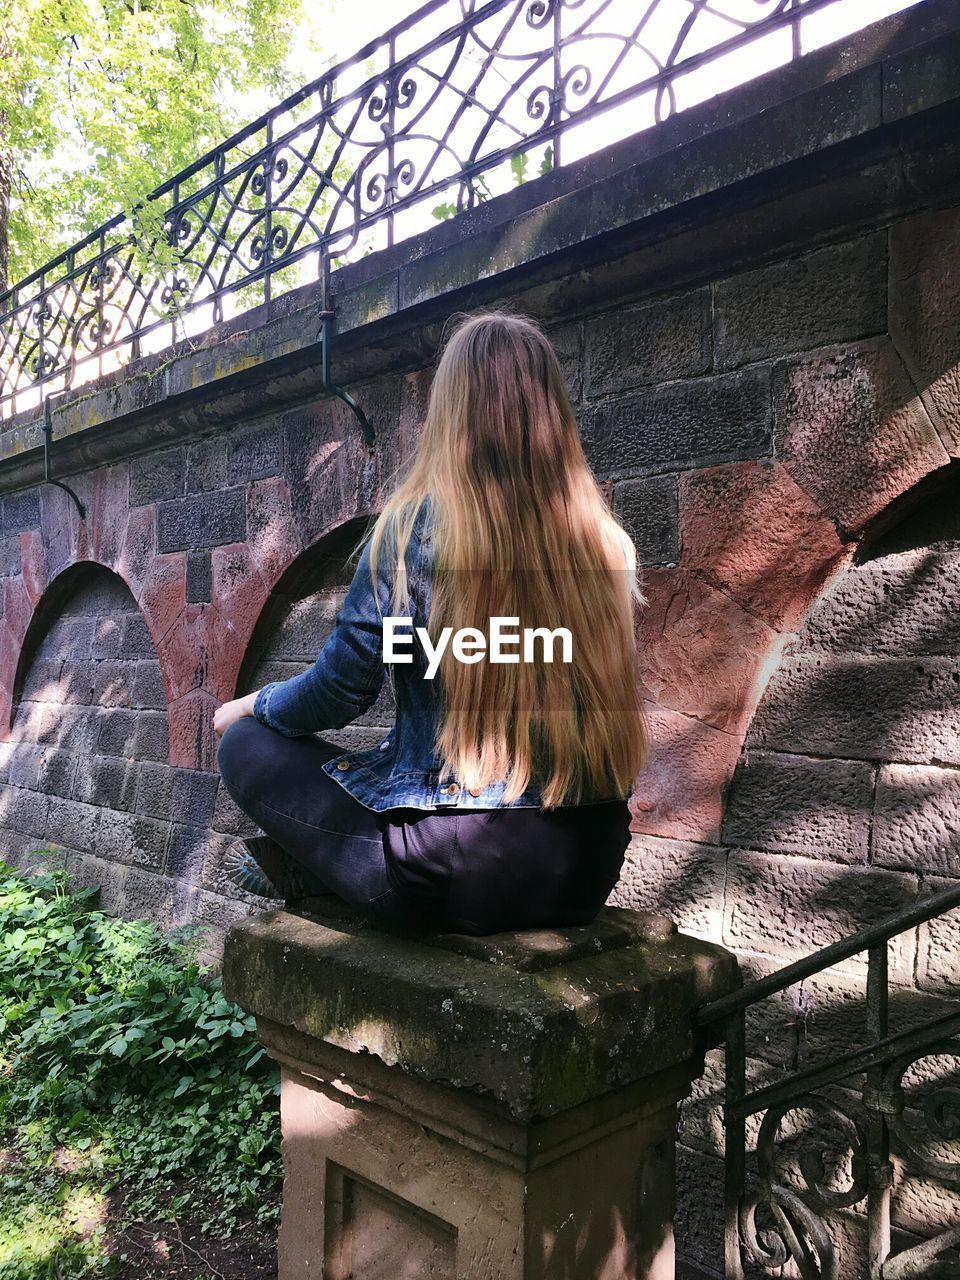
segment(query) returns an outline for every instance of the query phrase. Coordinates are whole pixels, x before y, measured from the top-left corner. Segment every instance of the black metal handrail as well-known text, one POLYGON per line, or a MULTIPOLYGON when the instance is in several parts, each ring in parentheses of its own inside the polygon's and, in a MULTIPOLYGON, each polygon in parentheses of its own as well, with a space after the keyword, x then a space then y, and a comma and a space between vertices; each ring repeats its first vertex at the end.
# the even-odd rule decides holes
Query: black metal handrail
MULTIPOLYGON (((727 1280, 744 1280, 747 1266, 775 1274, 791 1260, 805 1280, 839 1280, 839 1261, 828 1219, 831 1213, 866 1202, 867 1258, 864 1280, 906 1280, 960 1275, 960 1262, 946 1255, 960 1245, 960 1225, 947 1228, 928 1240, 892 1253, 891 1202, 894 1185, 891 1138, 911 1169, 960 1190, 960 1159, 947 1159, 922 1152, 907 1119, 903 1076, 917 1061, 934 1055, 960 1059, 960 1008, 893 1035, 889 1033, 888 941, 960 906, 959 885, 923 898, 880 923, 842 939, 695 1011, 695 1023, 705 1031, 722 1025, 725 1050, 724 1132, 725 1202, 724 1274, 727 1280), (746 1012, 757 1003, 864 951, 868 953, 866 1004, 868 1043, 770 1084, 747 1090, 746 1012), (777 1167, 777 1137, 788 1114, 806 1109, 827 1117, 833 1136, 846 1140, 849 1158, 849 1186, 839 1189, 828 1187, 820 1159, 808 1151, 791 1186, 784 1181, 777 1167), (748 1116, 764 1113, 756 1140, 756 1173, 748 1185, 746 1127, 748 1116), (846 1085, 864 1073, 859 1113, 841 1096, 813 1092, 829 1086, 846 1085)), ((960 1143, 960 1088, 936 1083, 921 1109, 930 1134, 938 1145, 960 1143)))
POLYGON ((147 269, 122 215, 113 217, 0 296, 0 415, 18 409, 18 395, 72 386, 80 364, 97 371, 142 353, 144 340, 158 331, 168 346, 188 312, 214 324, 224 318, 224 300, 235 297, 238 309, 270 302, 276 292, 303 283, 308 258, 343 260, 369 231, 388 245, 411 231, 402 221, 413 208, 440 199, 435 216, 451 216, 495 194, 490 184, 521 178, 532 153, 542 174, 562 164, 561 141, 569 129, 624 104, 649 99, 652 123, 678 110, 676 80, 781 27, 788 31, 792 57, 800 56, 800 20, 837 0, 775 0, 755 17, 711 0, 644 0, 618 30, 607 24, 612 0, 429 0, 420 9, 158 186, 146 200, 164 202, 163 221, 168 246, 175 250, 173 267, 147 269), (710 40, 708 27, 724 21, 731 34, 710 40), (588 49, 594 54, 590 65, 577 59, 588 49), (654 34, 665 44, 663 55, 653 46, 654 34))

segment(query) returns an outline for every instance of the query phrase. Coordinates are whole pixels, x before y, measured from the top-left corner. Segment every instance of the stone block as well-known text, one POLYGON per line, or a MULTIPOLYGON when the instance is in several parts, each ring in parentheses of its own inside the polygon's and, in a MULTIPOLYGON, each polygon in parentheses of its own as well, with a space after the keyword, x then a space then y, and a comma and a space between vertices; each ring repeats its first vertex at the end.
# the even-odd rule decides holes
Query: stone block
POLYGON ((99 818, 101 811, 96 805, 83 803, 59 797, 51 797, 48 804, 46 830, 51 839, 78 852, 92 852, 95 844, 99 818))
POLYGON ((776 630, 791 630, 803 616, 820 592, 826 579, 849 554, 849 547, 840 541, 833 523, 779 462, 762 458, 688 471, 679 478, 679 522, 684 566, 694 569, 776 630))
POLYGON ((96 740, 97 755, 125 758, 136 757, 135 745, 140 713, 120 708, 109 708, 101 711, 97 719, 98 732, 96 740))
POLYGON ((739 753, 739 742, 736 736, 706 724, 696 718, 647 702, 644 706, 651 746, 649 758, 636 780, 630 803, 633 830, 666 838, 716 843, 719 838, 725 792, 734 771, 739 753))
POLYGON ((676 1102, 700 1068, 703 1052, 688 1039, 691 984, 719 992, 736 980, 729 955, 671 932, 664 920, 607 907, 589 927, 502 934, 489 938, 378 927, 344 905, 317 898, 298 913, 271 911, 230 929, 222 972, 226 995, 257 1016, 258 1033, 282 1067, 281 1102, 285 1179, 279 1253, 281 1280, 372 1274, 395 1275, 403 1268, 465 1280, 542 1280, 554 1274, 614 1274, 626 1280, 672 1280, 675 1265, 672 1227, 676 1102), (578 1220, 592 1223, 589 1243, 563 1226, 578 1220))
POLYGON ((960 771, 925 765, 884 764, 880 767, 873 820, 873 861, 880 865, 918 872, 928 875, 960 878, 960 823, 956 820, 960 810, 960 771))
POLYGON ((157 553, 156 536, 156 508, 153 504, 142 507, 132 508, 129 513, 124 540, 115 567, 135 598, 139 600, 151 565, 157 553))
MULTIPOLYGON (((244 485, 256 480, 281 474, 283 467, 283 435, 274 422, 263 424, 230 432, 227 438, 227 485, 244 485)), ((235 539, 223 539, 220 541, 232 541, 235 539)))
MULTIPOLYGON (((579 321, 572 321, 547 327, 546 332, 556 354, 571 401, 575 403, 581 399, 583 392, 583 324, 579 321)), ((401 391, 401 415, 403 411, 403 391, 401 391)))
POLYGON ((640 686, 645 698, 729 733, 742 735, 760 698, 781 644, 780 637, 765 623, 696 574, 683 567, 649 570, 644 576, 644 591, 648 602, 641 613, 637 629, 640 686))
POLYGON ((32 742, 20 742, 13 745, 9 758, 9 782, 11 786, 38 791, 40 783, 40 774, 45 747, 32 742))
POLYGON ((175 879, 193 884, 199 884, 202 878, 208 851, 209 835, 206 827, 190 825, 179 821, 171 823, 165 870, 167 874, 175 879))
POLYGON ((122 627, 120 618, 115 616, 106 616, 101 618, 93 619, 93 633, 91 637, 89 648, 89 655, 92 659, 117 661, 121 656, 122 627))
POLYGON ((128 617, 125 621, 125 633, 122 651, 126 657, 138 656, 142 657, 155 656, 154 640, 160 641, 186 607, 186 556, 183 552, 155 557, 152 561, 143 586, 140 603, 145 618, 128 617))
POLYGON ((187 447, 186 466, 186 492, 190 494, 211 491, 227 487, 227 450, 226 441, 221 437, 194 442, 187 447))
POLYGON ((946 655, 960 653, 960 550, 921 547, 879 557, 854 566, 831 584, 802 626, 793 647, 805 650, 815 649, 845 654, 908 656, 946 655))
POLYGON ((712 365, 711 307, 709 289, 702 289, 691 293, 637 305, 620 306, 585 320, 584 380, 586 397, 594 398, 635 387, 695 376, 709 372, 712 365))
POLYGON ((284 477, 274 477, 254 483, 247 489, 246 500, 247 544, 258 566, 266 586, 272 587, 305 547, 302 531, 294 518, 289 487, 284 477))
POLYGON ((122 909, 123 899, 123 886, 127 868, 123 865, 84 853, 71 853, 67 859, 67 866, 71 879, 71 885, 77 888, 98 887, 100 891, 96 900, 97 908, 110 915, 119 915, 122 909))
POLYGON ((33 487, 5 494, 0 501, 0 533, 4 536, 18 535, 24 531, 39 527, 41 520, 39 488, 33 487))
POLYGON ((809 252, 719 281, 713 289, 717 368, 727 369, 753 361, 885 333, 887 321, 886 270, 886 232, 872 232, 866 236, 809 252))
POLYGON ((0 536, 0 576, 14 576, 21 572, 21 554, 19 533, 11 533, 5 536, 0 536))
POLYGON ((638 833, 631 837, 618 883, 608 900, 611 905, 668 915, 687 934, 712 941, 719 941, 722 935, 726 860, 726 850, 717 846, 673 839, 663 839, 638 833))
POLYGON ((748 750, 743 753, 732 781, 724 817, 723 838, 725 843, 845 863, 867 863, 875 776, 874 764, 855 760, 822 759, 792 754, 748 750))
POLYGON ((849 534, 860 530, 895 499, 932 471, 948 463, 948 456, 910 379, 888 338, 780 364, 773 375, 776 453, 793 476, 849 534))
POLYGON ((122 811, 128 811, 134 808, 137 785, 137 763, 133 760, 122 758, 91 756, 82 756, 78 759, 74 783, 74 797, 86 803, 103 806, 122 811))
POLYGON ((169 759, 170 765, 211 771, 215 769, 216 749, 213 728, 213 715, 218 703, 205 689, 195 689, 169 704, 169 755, 158 755, 151 758, 169 759))
POLYGON ((173 770, 165 763, 142 762, 137 765, 138 781, 136 800, 136 808, 138 812, 157 819, 170 819, 175 816, 171 801, 174 775, 173 770))
POLYGON ((136 674, 136 664, 124 661, 102 660, 95 665, 95 681, 93 699, 99 706, 120 707, 133 707, 133 686, 136 674))
POLYGON ((842 657, 814 653, 785 656, 765 692, 747 736, 746 745, 766 750, 852 759, 882 759, 902 762, 960 764, 960 703, 956 697, 960 658, 902 658, 842 657))
POLYGON ((188 603, 210 602, 211 598, 211 559, 209 550, 188 551, 187 558, 186 599, 188 603))
POLYGON ((181 447, 150 454, 138 460, 136 465, 131 469, 129 499, 130 506, 135 507, 158 501, 171 500, 182 496, 185 491, 185 473, 186 469, 185 450, 181 447))
POLYGON ((219 545, 243 540, 246 535, 244 493, 242 487, 192 495, 180 500, 157 503, 157 547, 160 554, 219 545))
POLYGON ((79 758, 71 752, 59 748, 47 746, 44 751, 39 773, 38 783, 39 789, 50 795, 69 797, 74 794, 74 779, 79 758))
MULTIPOLYGON (((806 858, 743 851, 731 854, 728 869, 724 942, 727 946, 797 959, 871 924, 878 923, 916 901, 918 889, 917 877, 869 867, 838 866, 806 858)), ((891 973, 900 981, 909 981, 913 972, 914 946, 912 934, 906 934, 890 944, 891 973)), ((865 973, 865 958, 857 957, 837 968, 838 973, 865 973)))
POLYGON ((167 715, 161 712, 141 710, 134 713, 136 717, 135 746, 135 758, 142 760, 167 761, 169 752, 167 715))
POLYGON ((757 368, 718 377, 705 377, 656 387, 640 393, 619 395, 582 411, 580 420, 586 454, 597 474, 605 478, 663 471, 769 454, 772 450, 769 375, 767 369, 757 368))
POLYGON ((151 659, 141 659, 136 665, 132 695, 132 707, 156 710, 165 710, 167 705, 166 692, 159 663, 151 659))
POLYGON ((639 566, 671 565, 678 563, 680 555, 678 516, 677 477, 670 474, 642 479, 619 481, 614 488, 614 512, 634 542, 639 566))
MULTIPOLYGON (((920 926, 918 933, 918 985, 925 990, 945 993, 955 1000, 957 988, 960 983, 960 909, 955 909, 920 926)), ((924 881, 924 896, 956 886, 956 879, 932 877, 924 881)))
POLYGON ((950 454, 960 455, 960 210, 952 208, 927 211, 894 223, 890 229, 890 334, 913 377, 950 454))
POLYGON ((46 834, 47 809, 49 801, 46 794, 7 785, 0 794, 0 824, 26 836, 41 838, 46 834))

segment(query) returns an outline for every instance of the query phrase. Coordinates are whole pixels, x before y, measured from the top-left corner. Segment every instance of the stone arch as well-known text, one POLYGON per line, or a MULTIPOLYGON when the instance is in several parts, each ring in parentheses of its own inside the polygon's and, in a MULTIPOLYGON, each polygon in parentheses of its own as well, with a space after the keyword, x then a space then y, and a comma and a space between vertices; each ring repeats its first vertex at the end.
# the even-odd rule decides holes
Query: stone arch
MULTIPOLYGON (((668 910, 686 931, 721 941, 737 952, 746 978, 759 977, 849 932, 884 918, 926 894, 960 881, 960 460, 954 460, 895 498, 869 522, 851 559, 821 591, 790 634, 746 729, 725 800, 720 833, 708 842, 636 834, 613 902, 668 910)), ((864 966, 853 961, 802 983, 750 1011, 751 1073, 755 1083, 818 1064, 867 1040, 864 966)), ((722 1062, 712 1055, 696 1098, 684 1106, 679 1155, 680 1224, 689 1255, 707 1262, 722 1245, 722 1172, 715 1122, 723 1091, 722 1062)), ((953 1009, 960 976, 960 913, 953 912, 890 943, 891 1033, 953 1009)), ((906 1181, 898 1175, 897 1226, 922 1236, 958 1221, 960 1196, 915 1170, 906 1181)), ((908 1075, 908 1105, 917 1109, 921 1085, 958 1086, 956 1064, 929 1058, 908 1075)), ((863 1225, 852 1214, 839 1231, 841 1275, 857 1275, 863 1225)), ((803 1125, 784 1147, 786 1160, 799 1154, 803 1125)))
MULTIPOLYGON (((238 677, 237 696, 262 686, 269 680, 281 680, 300 673, 313 662, 332 629, 337 612, 353 574, 356 561, 354 553, 369 523, 369 518, 359 517, 342 523, 298 555, 279 578, 262 608, 253 630, 238 677)), ((333 740, 352 746, 372 745, 392 719, 392 700, 387 686, 376 703, 356 724, 328 733, 333 740)))
POLYGON ((100 883, 106 908, 169 919, 175 906, 178 851, 188 823, 201 824, 212 816, 216 778, 168 766, 167 696, 150 628, 129 587, 115 570, 84 560, 60 572, 40 599, 28 626, 16 675, 9 739, 3 746, 7 779, 0 803, 0 833, 8 859, 23 864, 37 847, 54 847, 80 883, 100 883))

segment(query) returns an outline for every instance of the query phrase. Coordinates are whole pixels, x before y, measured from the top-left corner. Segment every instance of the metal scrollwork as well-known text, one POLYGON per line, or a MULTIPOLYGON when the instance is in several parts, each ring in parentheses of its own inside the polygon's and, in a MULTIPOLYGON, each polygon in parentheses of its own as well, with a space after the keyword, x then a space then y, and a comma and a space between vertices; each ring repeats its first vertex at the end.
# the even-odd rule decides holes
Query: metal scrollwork
POLYGON ((960 1060, 960 1045, 954 1040, 925 1047, 922 1051, 903 1056, 889 1065, 884 1075, 885 1092, 900 1098, 900 1107, 887 1116, 889 1128, 901 1151, 909 1157, 911 1167, 960 1189, 960 1083, 931 1082, 923 1094, 918 1110, 926 1125, 927 1137, 940 1144, 958 1144, 955 1159, 938 1158, 921 1149, 915 1132, 908 1122, 903 1087, 903 1078, 909 1068, 925 1058, 938 1057, 952 1057, 960 1060))
POLYGON ((779 26, 795 22, 827 0, 759 0, 754 9, 738 0, 651 0, 615 17, 609 0, 436 0, 384 33, 373 52, 413 49, 370 76, 365 71, 368 56, 348 58, 149 194, 162 210, 166 240, 177 256, 175 283, 169 284, 170 261, 159 254, 156 269, 131 266, 131 226, 118 216, 0 296, 0 413, 17 410, 17 395, 59 374, 72 376, 79 360, 109 350, 136 352, 141 337, 170 322, 171 304, 182 314, 213 302, 214 317, 224 317, 227 299, 236 311, 269 299, 275 271, 292 284, 315 278, 320 254, 342 261, 382 219, 392 244, 405 210, 422 203, 424 214, 460 212, 513 182, 511 163, 518 152, 535 152, 529 176, 560 164, 564 129, 633 102, 642 103, 650 125, 676 109, 674 79, 779 26))

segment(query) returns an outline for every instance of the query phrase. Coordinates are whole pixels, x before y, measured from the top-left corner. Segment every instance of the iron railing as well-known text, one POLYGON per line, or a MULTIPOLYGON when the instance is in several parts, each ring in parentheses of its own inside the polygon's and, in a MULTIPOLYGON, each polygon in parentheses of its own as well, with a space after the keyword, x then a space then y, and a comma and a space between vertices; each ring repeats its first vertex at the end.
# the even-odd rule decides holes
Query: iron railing
POLYGON ((722 1031, 725 1047, 725 1091, 724 1096, 725 1228, 724 1276, 731 1280, 757 1275, 797 1274, 807 1280, 845 1280, 851 1273, 849 1263, 842 1268, 836 1243, 837 1211, 864 1207, 867 1244, 862 1272, 863 1280, 956 1280, 960 1273, 960 1218, 925 1241, 892 1251, 891 1207, 896 1188, 893 1154, 902 1160, 906 1171, 960 1191, 960 1086, 951 1073, 945 1078, 929 1071, 921 1099, 909 1107, 902 1080, 912 1065, 935 1058, 960 1059, 960 1002, 952 1011, 891 1036, 889 1032, 888 941, 960 906, 960 885, 918 901, 882 923, 852 935, 703 1007, 696 1014, 700 1027, 722 1031), (759 1002, 862 952, 867 952, 866 1044, 770 1084, 747 1090, 746 1011, 759 1002), (799 1146, 792 1178, 784 1178, 778 1145, 785 1119, 805 1111, 819 1116, 828 1126, 814 1146, 799 1146), (755 1145, 755 1169, 747 1176, 747 1119, 762 1114, 755 1145), (845 1153, 844 1170, 827 1172, 824 1152, 829 1145, 845 1153), (862 1076, 858 1105, 854 1105, 851 1082, 862 1076), (916 1131, 917 1118, 925 1128, 923 1144, 916 1131))
POLYGON ((694 78, 703 67, 763 39, 765 67, 800 55, 800 22, 835 0, 428 0, 421 8, 155 189, 146 200, 164 202, 163 224, 174 267, 144 267, 144 253, 135 254, 130 225, 117 215, 0 296, 0 417, 32 405, 44 390, 59 390, 175 340, 184 316, 198 312, 194 332, 224 318, 227 299, 234 311, 269 302, 276 293, 319 278, 324 256, 340 262, 368 235, 367 252, 423 228, 423 216, 450 217, 526 177, 558 167, 570 131, 628 104, 634 116, 627 133, 657 122, 698 96, 694 78))

